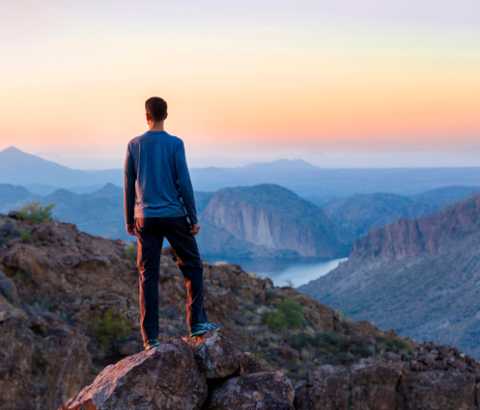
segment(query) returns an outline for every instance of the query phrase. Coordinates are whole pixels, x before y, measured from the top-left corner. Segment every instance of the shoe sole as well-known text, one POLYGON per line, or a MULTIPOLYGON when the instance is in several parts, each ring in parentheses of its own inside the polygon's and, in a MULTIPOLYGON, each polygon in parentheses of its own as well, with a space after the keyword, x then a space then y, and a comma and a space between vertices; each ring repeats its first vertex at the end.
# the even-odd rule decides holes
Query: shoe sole
POLYGON ((145 346, 145 350, 150 350, 156 347, 160 346, 160 343, 157 344, 146 347, 145 346))
POLYGON ((195 332, 194 332, 190 334, 190 337, 199 336, 204 334, 211 330, 219 331, 219 327, 215 329, 200 330, 195 332))

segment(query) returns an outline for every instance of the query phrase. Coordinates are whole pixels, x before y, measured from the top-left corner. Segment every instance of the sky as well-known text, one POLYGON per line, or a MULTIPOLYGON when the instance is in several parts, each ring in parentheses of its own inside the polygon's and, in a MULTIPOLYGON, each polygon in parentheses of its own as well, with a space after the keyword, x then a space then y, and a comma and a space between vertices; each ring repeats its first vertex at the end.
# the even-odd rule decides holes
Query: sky
POLYGON ((130 139, 145 132, 144 101, 154 95, 165 98, 170 108, 165 130, 184 140, 190 166, 235 166, 258 160, 299 157, 321 166, 335 167, 374 166, 480 166, 480 2, 476 0, 399 0, 284 1, 274 0, 212 1, 129 1, 119 0, 21 1, 0 0, 0 150, 12 146, 76 168, 122 168, 126 144, 130 139))

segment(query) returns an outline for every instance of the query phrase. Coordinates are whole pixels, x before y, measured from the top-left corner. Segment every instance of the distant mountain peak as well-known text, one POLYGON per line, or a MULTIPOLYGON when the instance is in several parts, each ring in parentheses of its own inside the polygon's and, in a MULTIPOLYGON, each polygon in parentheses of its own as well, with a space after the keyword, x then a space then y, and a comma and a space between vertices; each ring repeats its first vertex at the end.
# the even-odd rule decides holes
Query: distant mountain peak
POLYGON ((289 169, 293 170, 297 170, 320 169, 314 165, 307 162, 301 159, 292 159, 294 160, 286 159, 281 159, 270 162, 257 162, 249 164, 242 168, 268 169, 276 169, 276 168, 284 170, 289 169))
POLYGON ((1 151, 0 150, 0 154, 24 154, 29 155, 19 149, 13 146, 11 146, 7 148, 1 151))

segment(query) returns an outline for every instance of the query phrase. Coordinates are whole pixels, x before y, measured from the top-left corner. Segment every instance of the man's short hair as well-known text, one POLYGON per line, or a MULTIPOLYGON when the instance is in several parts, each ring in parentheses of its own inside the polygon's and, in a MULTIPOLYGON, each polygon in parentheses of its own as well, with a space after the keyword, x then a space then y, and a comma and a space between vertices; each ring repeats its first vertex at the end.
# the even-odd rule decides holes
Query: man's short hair
POLYGON ((166 116, 167 112, 167 104, 162 98, 156 97, 151 97, 146 101, 145 106, 146 112, 153 121, 156 122, 164 120, 166 116))

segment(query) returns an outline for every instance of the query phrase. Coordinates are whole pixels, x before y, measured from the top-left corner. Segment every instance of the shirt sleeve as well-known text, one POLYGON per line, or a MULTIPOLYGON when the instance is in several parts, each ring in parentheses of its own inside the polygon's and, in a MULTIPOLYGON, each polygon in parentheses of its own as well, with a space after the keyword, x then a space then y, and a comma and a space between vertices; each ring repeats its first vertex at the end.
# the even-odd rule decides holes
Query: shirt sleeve
POLYGON ((186 161, 185 150, 184 145, 182 140, 176 149, 175 156, 175 170, 177 179, 179 186, 181 196, 189 219, 191 224, 196 224, 198 221, 195 202, 193 189, 186 161))
POLYGON ((125 220, 126 224, 134 223, 135 190, 136 175, 133 156, 131 150, 131 146, 129 143, 127 149, 124 167, 124 208, 125 220))

